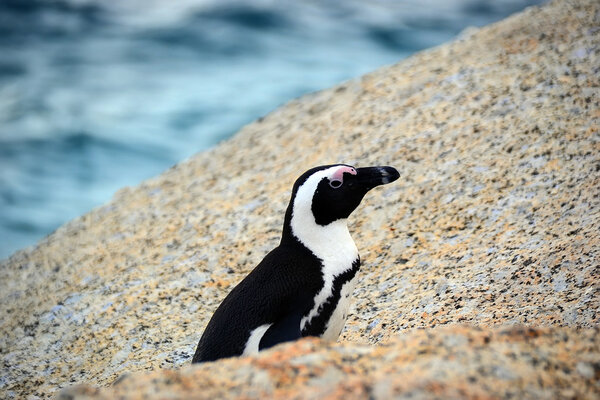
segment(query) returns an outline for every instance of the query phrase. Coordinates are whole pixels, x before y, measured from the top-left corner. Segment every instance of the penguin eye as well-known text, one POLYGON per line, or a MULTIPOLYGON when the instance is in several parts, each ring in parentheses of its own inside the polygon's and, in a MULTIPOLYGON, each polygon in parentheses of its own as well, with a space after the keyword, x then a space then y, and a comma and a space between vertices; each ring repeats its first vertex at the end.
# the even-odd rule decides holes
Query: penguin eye
POLYGON ((340 187, 342 185, 342 181, 337 180, 333 180, 329 182, 329 184, 332 188, 336 189, 340 187))

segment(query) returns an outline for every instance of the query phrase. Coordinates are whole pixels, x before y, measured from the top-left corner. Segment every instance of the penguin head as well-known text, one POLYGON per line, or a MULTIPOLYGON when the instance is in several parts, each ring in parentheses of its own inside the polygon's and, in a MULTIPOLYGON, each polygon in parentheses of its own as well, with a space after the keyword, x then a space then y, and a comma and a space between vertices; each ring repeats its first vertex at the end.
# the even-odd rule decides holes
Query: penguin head
POLYGON ((326 226, 336 221, 346 219, 356 209, 367 192, 377 186, 393 182, 401 176, 395 168, 387 166, 357 168, 343 164, 316 167, 307 171, 298 178, 293 187, 291 200, 286 215, 286 224, 289 225, 293 218, 296 223, 313 224, 320 226, 326 226))

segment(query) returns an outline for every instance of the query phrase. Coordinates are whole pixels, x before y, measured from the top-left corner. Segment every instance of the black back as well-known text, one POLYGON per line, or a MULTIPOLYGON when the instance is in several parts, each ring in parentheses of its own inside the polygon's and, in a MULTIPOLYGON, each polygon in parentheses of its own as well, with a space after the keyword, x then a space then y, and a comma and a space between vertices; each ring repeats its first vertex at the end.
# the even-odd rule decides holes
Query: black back
MULTIPOLYGON (((308 313, 314 304, 314 297, 323 285, 320 260, 302 245, 289 243, 280 245, 268 254, 258 266, 231 291, 215 312, 200 340, 192 362, 212 361, 221 358, 241 355, 252 329, 264 324, 275 323, 289 316, 297 316, 298 330, 301 317, 308 313)), ((262 347, 268 347, 269 341, 280 342, 272 329, 272 333, 267 332, 261 343, 262 347)))

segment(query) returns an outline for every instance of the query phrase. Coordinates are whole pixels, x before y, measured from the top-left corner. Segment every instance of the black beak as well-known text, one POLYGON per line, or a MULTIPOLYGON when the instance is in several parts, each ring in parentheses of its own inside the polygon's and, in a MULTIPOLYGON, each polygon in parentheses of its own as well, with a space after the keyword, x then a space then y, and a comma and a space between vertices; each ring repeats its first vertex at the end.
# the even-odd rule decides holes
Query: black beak
POLYGON ((356 177, 359 184, 365 186, 369 190, 377 186, 387 184, 397 180, 400 176, 399 172, 395 168, 388 166, 379 166, 375 167, 356 168, 357 173, 356 177))

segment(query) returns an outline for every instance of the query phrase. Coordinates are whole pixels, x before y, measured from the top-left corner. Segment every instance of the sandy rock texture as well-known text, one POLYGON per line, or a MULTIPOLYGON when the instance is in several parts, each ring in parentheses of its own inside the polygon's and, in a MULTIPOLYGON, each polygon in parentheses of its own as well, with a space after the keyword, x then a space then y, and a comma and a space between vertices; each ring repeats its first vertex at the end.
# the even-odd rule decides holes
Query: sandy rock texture
POLYGON ((294 101, 251 124, 213 150, 199 154, 137 187, 120 190, 111 202, 67 224, 34 247, 18 252, 0 264, 0 314, 1 398, 46 398, 71 385, 87 384, 62 391, 61 398, 135 396, 142 392, 157 398, 203 398, 212 393, 232 398, 268 395, 293 398, 390 397, 548 398, 557 396, 598 398, 600 394, 599 314, 600 293, 600 3, 596 0, 564 0, 533 8, 489 27, 467 31, 457 40, 341 85, 294 101), (363 261, 349 319, 339 345, 309 339, 275 348, 255 358, 227 360, 193 367, 188 365, 203 328, 223 297, 277 244, 292 183, 308 167, 339 161, 360 166, 393 164, 403 176, 396 183, 372 191, 352 217, 349 225, 363 261))
POLYGON ((364 346, 348 343, 326 348, 316 339, 304 340, 267 351, 254 358, 234 359, 177 370, 156 371, 143 377, 136 375, 125 376, 109 388, 101 389, 83 385, 64 390, 57 399, 143 399, 173 394, 176 398, 211 399, 234 397, 262 399, 291 399, 300 398, 323 399, 455 398, 478 399, 503 398, 591 398, 598 395, 600 344, 596 338, 600 333, 600 329, 576 330, 562 328, 540 329, 525 328, 487 329, 453 325, 432 330, 421 329, 405 334, 379 346, 364 346))

